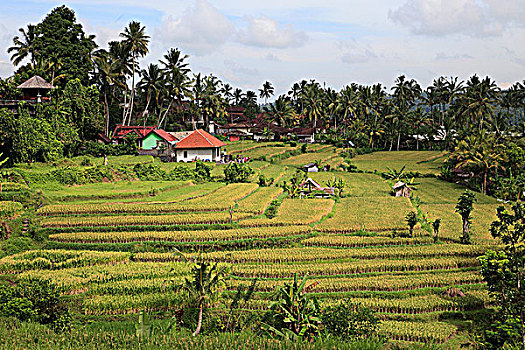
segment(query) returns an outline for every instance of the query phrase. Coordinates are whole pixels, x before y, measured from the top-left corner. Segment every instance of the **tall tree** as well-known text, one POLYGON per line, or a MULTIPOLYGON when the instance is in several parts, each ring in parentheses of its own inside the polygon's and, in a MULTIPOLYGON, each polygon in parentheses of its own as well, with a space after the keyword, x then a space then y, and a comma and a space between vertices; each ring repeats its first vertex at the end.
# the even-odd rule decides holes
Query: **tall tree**
POLYGON ((65 77, 63 85, 71 79, 78 78, 85 87, 89 82, 89 75, 92 71, 93 65, 91 58, 91 54, 97 46, 94 41, 94 35, 86 35, 81 24, 77 23, 75 12, 64 5, 53 9, 42 22, 35 26, 34 42, 32 51, 35 61, 37 56, 45 62, 50 62, 57 61, 57 57, 61 59, 61 67, 54 73, 59 75, 64 73, 65 77))
POLYGON ((259 90, 259 95, 260 97, 265 99, 265 104, 267 104, 267 99, 274 95, 274 88, 270 82, 268 81, 266 81, 259 90))
MULTIPOLYGON (((137 61, 138 57, 144 57, 148 52, 148 45, 150 37, 145 34, 145 27, 140 24, 140 22, 132 21, 128 25, 120 35, 123 39, 132 57, 132 82, 130 102, 130 106, 128 114, 128 125, 130 123, 133 111, 135 88, 135 74, 137 61)), ((124 119, 123 125, 126 124, 124 119)))
POLYGON ((34 63, 37 53, 35 50, 35 44, 36 30, 34 25, 28 24, 27 31, 23 28, 18 29, 22 36, 15 36, 13 39, 13 46, 9 47, 7 51, 9 53, 13 52, 11 60, 15 66, 19 65, 25 58, 29 56, 32 63, 34 63))

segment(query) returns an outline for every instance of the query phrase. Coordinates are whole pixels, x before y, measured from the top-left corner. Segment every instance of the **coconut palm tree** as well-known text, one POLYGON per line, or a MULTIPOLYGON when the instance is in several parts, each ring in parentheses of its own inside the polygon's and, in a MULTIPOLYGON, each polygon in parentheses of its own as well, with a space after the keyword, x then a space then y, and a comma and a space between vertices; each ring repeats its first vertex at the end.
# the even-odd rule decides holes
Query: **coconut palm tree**
POLYGON ((393 125, 397 130, 397 150, 399 151, 401 135, 404 131, 407 115, 409 111, 416 103, 416 102, 420 97, 422 91, 420 85, 414 79, 410 80, 406 80, 406 76, 402 75, 396 79, 395 84, 391 89, 393 92, 393 102, 396 108, 396 116, 395 121, 397 122, 393 125))
POLYGON ((240 104, 243 99, 244 95, 241 89, 240 88, 236 88, 234 91, 232 96, 233 96, 234 103, 237 107, 240 104))
POLYGON ((475 75, 468 80, 462 103, 464 104, 462 115, 466 117, 467 124, 466 125, 468 128, 469 123, 477 123, 480 132, 484 127, 487 120, 491 120, 496 109, 497 97, 497 93, 499 89, 494 81, 488 77, 481 80, 475 75))
POLYGON ((282 127, 286 127, 290 120, 294 115, 294 110, 290 103, 289 98, 282 95, 276 99, 274 103, 270 105, 270 108, 266 110, 270 114, 277 120, 282 127))
POLYGON ((268 81, 266 81, 259 90, 259 97, 264 98, 265 100, 265 104, 267 104, 267 99, 274 95, 274 88, 270 82, 268 81))
POLYGON ((488 135, 484 130, 477 135, 472 135, 458 142, 450 158, 455 161, 457 168, 467 168, 474 169, 476 174, 482 174, 482 191, 485 195, 487 192, 487 180, 491 170, 499 168, 501 163, 504 159, 497 140, 494 135, 488 135))
POLYGON ((145 34, 145 26, 142 26, 138 21, 131 21, 128 25, 120 35, 124 40, 124 42, 129 50, 132 58, 132 85, 130 102, 130 106, 128 114, 128 126, 132 116, 133 110, 135 87, 135 74, 137 61, 138 57, 143 57, 149 52, 148 47, 150 36, 145 34))
POLYGON ((201 261, 194 264, 191 269, 191 279, 185 278, 184 282, 177 288, 188 295, 188 301, 190 305, 195 305, 199 310, 197 326, 192 336, 197 336, 200 332, 202 327, 203 313, 204 309, 216 300, 226 285, 226 277, 228 273, 226 266, 220 266, 216 263, 212 265, 211 263, 201 261))
POLYGON ((165 89, 165 81, 164 76, 162 71, 157 64, 149 64, 147 68, 140 71, 141 80, 137 83, 137 88, 141 90, 145 93, 146 97, 146 105, 142 114, 142 116, 144 119, 144 126, 146 126, 149 113, 148 110, 152 97, 155 104, 154 109, 155 112, 158 105, 159 98, 165 89))
POLYGON ((109 102, 113 94, 112 91, 115 85, 124 86, 123 79, 123 75, 120 69, 118 61, 111 57, 109 53, 104 50, 99 50, 94 57, 94 62, 96 70, 95 78, 97 82, 104 94, 104 104, 105 126, 105 135, 109 135, 110 121, 109 102))
POLYGON ((231 85, 227 83, 223 83, 220 92, 225 101, 229 104, 233 96, 232 92, 232 88, 233 89, 231 85))
POLYGON ((21 63, 26 57, 30 56, 30 60, 34 65, 37 54, 34 47, 35 39, 37 35, 36 30, 36 26, 29 24, 27 28, 27 32, 24 28, 19 28, 19 32, 21 33, 21 36, 16 35, 13 39, 13 46, 9 47, 7 51, 9 53, 14 52, 12 56, 11 55, 11 60, 15 66, 21 63))
POLYGON ((189 77, 190 70, 187 63, 184 61, 190 56, 182 54, 180 50, 171 48, 160 62, 163 66, 163 70, 165 77, 167 88, 167 93, 169 100, 168 106, 159 122, 159 125, 168 121, 166 118, 174 103, 177 102, 178 107, 182 106, 182 101, 184 97, 191 97, 191 87, 192 81, 189 77))
POLYGON ((251 90, 247 90, 245 96, 246 104, 249 105, 256 105, 257 103, 257 96, 255 92, 251 90))

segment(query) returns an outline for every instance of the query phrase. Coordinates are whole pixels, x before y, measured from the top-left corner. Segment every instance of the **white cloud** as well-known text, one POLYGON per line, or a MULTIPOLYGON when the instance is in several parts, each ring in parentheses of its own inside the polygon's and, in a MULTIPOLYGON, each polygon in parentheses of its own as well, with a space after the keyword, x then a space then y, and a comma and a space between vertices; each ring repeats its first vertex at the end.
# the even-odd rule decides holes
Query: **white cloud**
POLYGON ((444 52, 437 52, 435 58, 437 60, 452 60, 469 59, 473 59, 474 57, 470 55, 466 54, 448 54, 444 52))
POLYGON ((284 28, 279 26, 279 23, 275 20, 263 15, 259 17, 247 17, 248 23, 248 27, 244 29, 240 29, 237 34, 237 40, 241 43, 252 46, 267 48, 285 48, 302 46, 308 38, 305 32, 294 30, 291 24, 284 25, 284 28))
POLYGON ((408 0, 395 10, 390 10, 388 16, 391 20, 409 28, 413 33, 434 36, 443 36, 458 33, 479 37, 499 36, 512 26, 524 26, 523 17, 525 13, 525 2, 521 0, 431 0, 424 1, 417 0, 408 0))
POLYGON ((156 32, 156 37, 168 47, 177 46, 181 45, 193 54, 202 55, 209 53, 226 42, 233 32, 234 28, 233 24, 220 12, 215 7, 205 0, 196 0, 195 6, 189 8, 183 16, 176 18, 172 16, 168 16, 163 19, 161 26, 156 32))
POLYGON ((272 53, 268 53, 265 57, 266 60, 270 61, 279 62, 281 61, 280 57, 272 53))
POLYGON ((337 45, 342 51, 341 61, 344 63, 353 64, 365 63, 377 57, 376 53, 370 48, 368 46, 358 42, 355 38, 351 38, 348 40, 340 40, 337 45))

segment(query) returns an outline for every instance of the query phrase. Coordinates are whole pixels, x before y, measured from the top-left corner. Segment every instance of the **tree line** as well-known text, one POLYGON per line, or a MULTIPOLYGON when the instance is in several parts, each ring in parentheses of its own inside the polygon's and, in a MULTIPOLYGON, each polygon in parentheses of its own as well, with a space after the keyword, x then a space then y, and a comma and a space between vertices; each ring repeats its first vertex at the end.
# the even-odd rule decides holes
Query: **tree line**
POLYGON ((525 81, 518 81, 506 89, 500 89, 492 78, 474 75, 464 82, 455 77, 437 77, 430 86, 423 87, 415 80, 402 75, 396 78, 392 87, 388 88, 380 83, 370 85, 350 84, 337 91, 314 80, 304 80, 294 83, 287 92, 270 101, 276 90, 268 80, 256 91, 236 88, 212 74, 206 75, 192 71, 188 62, 189 57, 177 48, 170 48, 158 62, 142 67, 139 60, 149 53, 150 38, 141 22, 131 21, 120 34, 120 40, 108 42, 107 48, 99 48, 94 40, 96 36, 86 34, 73 11, 64 5, 54 9, 38 24, 21 28, 8 51, 17 70, 14 75, 0 81, 0 99, 18 99, 22 93, 16 86, 33 75, 39 74, 57 87, 50 93, 55 101, 28 115, 22 105, 16 115, 0 109, 1 141, 13 161, 50 160, 74 154, 83 142, 94 139, 98 132, 109 135, 116 124, 129 125, 157 125, 168 130, 193 129, 202 124, 206 129, 210 121, 226 123, 230 107, 242 107, 248 119, 261 115, 267 126, 276 125, 286 128, 316 126, 316 138, 346 147, 349 140, 362 151, 411 149, 448 150, 454 153, 446 169, 449 177, 474 171, 475 186, 485 193, 494 190, 492 178, 498 173, 513 182, 524 170, 515 166, 506 169, 503 163, 522 158, 523 145, 519 140, 525 136, 525 81), (32 142, 28 131, 32 131, 39 139, 32 142), (257 97, 265 100, 258 105, 257 97))

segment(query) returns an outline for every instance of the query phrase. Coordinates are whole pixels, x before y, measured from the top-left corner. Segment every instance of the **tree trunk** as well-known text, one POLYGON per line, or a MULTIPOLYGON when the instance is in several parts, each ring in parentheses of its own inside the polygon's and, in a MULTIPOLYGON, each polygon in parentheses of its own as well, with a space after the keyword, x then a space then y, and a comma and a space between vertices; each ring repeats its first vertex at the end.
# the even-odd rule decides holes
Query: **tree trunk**
POLYGON ((107 92, 106 90, 104 94, 105 104, 105 115, 106 119, 105 124, 105 135, 108 136, 109 136, 109 107, 107 97, 107 92))
POLYGON ((489 171, 485 170, 484 172, 483 179, 483 184, 482 193, 485 194, 486 194, 487 180, 487 172, 489 171))
POLYGON ((132 78, 132 88, 131 92, 130 105, 128 121, 128 125, 130 124, 132 116, 133 111, 134 97, 135 86, 134 82, 135 76, 135 61, 136 59, 134 54, 133 59, 132 78))
POLYGON ((124 94, 123 112, 123 118, 122 125, 125 125, 126 118, 127 112, 126 101, 127 103, 127 83, 126 86, 124 94))
POLYGON ((398 133, 397 148, 396 147, 397 151, 399 151, 400 143, 401 133, 398 133))
POLYGON ((461 243, 468 243, 467 236, 468 238, 469 226, 469 222, 468 218, 464 219, 463 220, 463 240, 465 240, 461 243))
POLYGON ((196 329, 194 333, 193 334, 194 337, 198 335, 200 333, 202 325, 203 311, 203 306, 201 305, 199 312, 198 324, 196 329))

